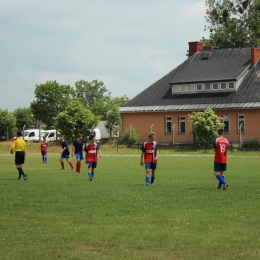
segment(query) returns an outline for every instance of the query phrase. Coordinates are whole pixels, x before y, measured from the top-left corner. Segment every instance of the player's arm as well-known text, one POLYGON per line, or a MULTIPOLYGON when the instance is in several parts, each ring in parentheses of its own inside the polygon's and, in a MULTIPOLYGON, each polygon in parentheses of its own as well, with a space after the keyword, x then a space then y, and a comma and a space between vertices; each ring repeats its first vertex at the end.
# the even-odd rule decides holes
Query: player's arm
POLYGON ((64 146, 61 151, 60 154, 61 154, 66 150, 66 146, 64 146))
POLYGON ((75 151, 75 146, 73 144, 72 149, 71 156, 73 156, 75 151))
POLYGON ((159 156, 159 150, 157 150, 155 154, 156 155, 154 159, 155 160, 157 161, 159 156))
POLYGON ((102 154, 100 149, 97 151, 99 152, 99 156, 102 157, 102 154))
POLYGON ((140 161, 140 165, 143 166, 144 164, 144 152, 142 152, 141 155, 140 161))

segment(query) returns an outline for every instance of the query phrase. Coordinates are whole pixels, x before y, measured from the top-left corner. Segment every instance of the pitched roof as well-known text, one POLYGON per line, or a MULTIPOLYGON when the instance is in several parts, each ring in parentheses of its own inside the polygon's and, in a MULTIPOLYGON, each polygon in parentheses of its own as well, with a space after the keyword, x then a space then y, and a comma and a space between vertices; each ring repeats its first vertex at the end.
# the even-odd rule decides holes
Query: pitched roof
POLYGON ((143 111, 155 111, 178 110, 186 109, 189 110, 196 109, 193 107, 198 107, 202 109, 208 107, 230 108, 251 107, 260 107, 260 61, 255 67, 251 67, 251 59, 250 52, 251 48, 236 48, 234 49, 217 49, 213 50, 208 59, 202 59, 208 51, 204 51, 196 53, 170 72, 122 106, 120 108, 120 112, 143 111), (185 94, 172 94, 171 88, 171 84, 180 83, 198 83, 218 81, 238 80, 245 70, 249 70, 247 74, 236 92, 216 92, 185 94))

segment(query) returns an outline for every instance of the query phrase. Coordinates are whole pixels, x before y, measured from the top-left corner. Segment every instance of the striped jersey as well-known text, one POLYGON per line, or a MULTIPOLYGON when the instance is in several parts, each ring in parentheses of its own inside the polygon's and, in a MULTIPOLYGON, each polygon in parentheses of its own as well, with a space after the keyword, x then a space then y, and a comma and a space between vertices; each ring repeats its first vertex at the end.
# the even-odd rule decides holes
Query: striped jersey
POLYGON ((221 137, 214 139, 213 147, 215 148, 215 157, 214 161, 220 163, 226 163, 227 159, 227 153, 229 145, 228 139, 221 137))
POLYGON ((151 142, 145 142, 143 143, 141 148, 140 149, 144 154, 144 158, 145 162, 153 163, 157 163, 157 160, 155 160, 156 154, 157 156, 158 147, 156 142, 154 140, 153 142, 149 143, 151 142))
POLYGON ((84 150, 86 153, 86 162, 97 162, 98 160, 97 151, 101 149, 100 148, 98 144, 96 143, 90 144, 92 143, 86 143, 84 150))

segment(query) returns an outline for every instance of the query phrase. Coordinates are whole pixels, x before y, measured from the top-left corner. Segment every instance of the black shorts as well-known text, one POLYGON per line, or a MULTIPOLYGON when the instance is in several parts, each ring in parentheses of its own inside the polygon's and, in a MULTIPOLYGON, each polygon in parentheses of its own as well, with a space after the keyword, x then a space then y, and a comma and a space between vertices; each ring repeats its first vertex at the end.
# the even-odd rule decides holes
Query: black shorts
POLYGON ((23 151, 19 151, 15 153, 15 164, 19 164, 17 165, 21 164, 24 164, 25 158, 25 153, 23 151))

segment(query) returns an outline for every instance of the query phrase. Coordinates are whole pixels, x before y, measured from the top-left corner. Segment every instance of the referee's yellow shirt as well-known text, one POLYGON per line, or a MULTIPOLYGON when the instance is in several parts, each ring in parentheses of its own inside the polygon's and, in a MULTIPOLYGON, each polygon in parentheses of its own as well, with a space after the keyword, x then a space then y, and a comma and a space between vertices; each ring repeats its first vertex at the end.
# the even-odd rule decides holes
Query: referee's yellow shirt
POLYGON ((23 151, 25 154, 26 152, 26 144, 24 140, 19 137, 16 137, 18 138, 14 141, 13 142, 10 148, 10 151, 15 150, 16 152, 23 151))

